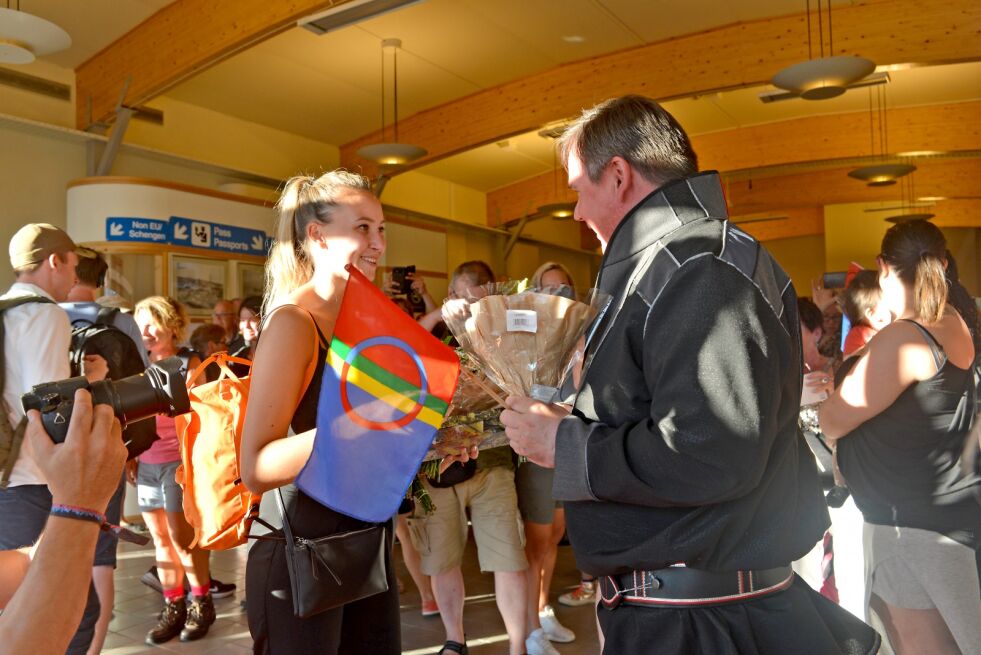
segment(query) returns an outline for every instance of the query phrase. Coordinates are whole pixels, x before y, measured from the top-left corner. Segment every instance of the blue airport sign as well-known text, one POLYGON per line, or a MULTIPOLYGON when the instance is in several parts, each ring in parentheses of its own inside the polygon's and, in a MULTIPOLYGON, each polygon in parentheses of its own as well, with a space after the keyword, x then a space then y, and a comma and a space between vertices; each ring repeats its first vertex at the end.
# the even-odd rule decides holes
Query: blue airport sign
POLYGON ((132 217, 107 217, 106 222, 106 241, 113 241, 166 243, 168 239, 168 220, 163 220, 132 217))
POLYGON ((233 253, 266 256, 266 235, 264 231, 174 216, 169 220, 169 240, 171 244, 233 253))

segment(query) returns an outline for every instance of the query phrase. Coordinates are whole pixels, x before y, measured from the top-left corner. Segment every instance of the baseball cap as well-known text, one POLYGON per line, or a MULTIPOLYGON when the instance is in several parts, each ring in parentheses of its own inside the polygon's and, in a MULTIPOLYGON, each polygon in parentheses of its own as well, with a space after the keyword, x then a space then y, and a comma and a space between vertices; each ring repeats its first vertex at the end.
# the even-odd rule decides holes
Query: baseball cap
POLYGON ((70 237, 62 230, 50 224, 42 223, 26 224, 16 232, 9 244, 9 251, 11 267, 15 270, 26 268, 44 261, 50 254, 76 251, 81 256, 91 257, 90 251, 78 247, 70 237))

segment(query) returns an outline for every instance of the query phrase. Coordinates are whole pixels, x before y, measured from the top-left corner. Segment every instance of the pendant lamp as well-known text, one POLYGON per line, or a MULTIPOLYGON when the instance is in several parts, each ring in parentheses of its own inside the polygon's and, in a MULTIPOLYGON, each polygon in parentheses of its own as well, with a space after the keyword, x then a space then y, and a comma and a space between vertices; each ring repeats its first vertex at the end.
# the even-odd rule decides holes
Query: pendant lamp
POLYGON ((773 85, 796 94, 800 97, 809 100, 819 100, 832 98, 843 94, 849 86, 874 72, 875 64, 870 59, 854 56, 834 55, 831 15, 831 0, 827 0, 827 14, 828 50, 829 56, 825 57, 824 44, 824 14, 821 0, 818 0, 817 14, 818 24, 819 57, 814 59, 813 54, 810 0, 806 1, 808 41, 808 60, 782 69, 770 80, 773 85))
POLYGON ((63 50, 71 46, 72 40, 66 31, 52 22, 20 10, 18 1, 18 9, 4 8, 0 8, 0 64, 30 64, 38 57, 63 50))
POLYGON ((357 149, 357 155, 363 158, 374 162, 385 168, 396 168, 412 162, 426 155, 428 151, 418 146, 398 142, 398 101, 397 54, 401 46, 401 40, 393 38, 382 40, 382 140, 386 137, 385 120, 386 108, 385 85, 385 62, 386 54, 390 52, 392 57, 392 79, 393 141, 370 144, 357 149))

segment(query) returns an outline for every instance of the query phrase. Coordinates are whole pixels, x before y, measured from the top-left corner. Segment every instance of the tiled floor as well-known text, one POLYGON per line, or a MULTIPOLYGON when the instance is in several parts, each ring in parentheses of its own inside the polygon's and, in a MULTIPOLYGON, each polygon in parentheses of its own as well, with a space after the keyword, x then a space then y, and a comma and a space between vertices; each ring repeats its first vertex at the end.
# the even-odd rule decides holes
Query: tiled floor
MULTIPOLYGON (((247 551, 243 548, 213 554, 212 573, 218 579, 239 585, 234 596, 214 601, 219 618, 205 639, 183 644, 176 639, 161 646, 151 647, 144 644, 145 634, 155 623, 162 601, 160 595, 139 582, 139 578, 153 563, 153 548, 121 544, 116 575, 115 615, 102 652, 107 655, 135 655, 145 653, 182 653, 186 655, 244 654, 251 652, 251 641, 245 615, 239 604, 244 597, 244 576, 247 551)), ((474 655, 495 655, 508 653, 505 630, 495 603, 492 574, 482 575, 477 568, 476 554, 471 541, 464 564, 467 599, 464 618, 470 651, 474 655)), ((579 583, 570 547, 559 547, 558 565, 552 587, 553 604, 561 622, 576 632, 576 642, 555 645, 562 655, 595 655, 598 650, 593 610, 591 606, 571 608, 558 605, 554 598, 579 583)), ((421 617, 419 596, 402 562, 396 545, 398 572, 406 590, 401 599, 403 655, 428 655, 437 652, 445 637, 439 617, 421 617)))

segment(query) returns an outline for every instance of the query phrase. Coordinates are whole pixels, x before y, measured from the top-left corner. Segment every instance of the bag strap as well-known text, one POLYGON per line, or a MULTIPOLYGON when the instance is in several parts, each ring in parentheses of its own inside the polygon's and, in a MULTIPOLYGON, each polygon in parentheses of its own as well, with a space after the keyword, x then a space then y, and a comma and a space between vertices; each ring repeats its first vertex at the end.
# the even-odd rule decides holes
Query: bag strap
POLYGON ((281 488, 277 488, 275 495, 278 509, 282 519, 282 530, 288 544, 293 544, 295 541, 287 514, 281 488))
POLYGON ((120 312, 119 308, 113 307, 100 307, 96 316, 95 323, 111 326, 114 325, 116 316, 120 312))
POLYGON ((239 382, 239 377, 231 371, 228 365, 231 363, 243 365, 251 368, 252 361, 244 358, 236 357, 230 355, 226 352, 217 352, 203 360, 194 370, 187 382, 189 388, 193 386, 197 383, 197 379, 204 374, 207 368, 212 364, 216 365, 222 370, 219 379, 228 378, 236 382, 239 382))
POLYGON ((14 466, 19 455, 27 425, 27 420, 26 416, 20 419, 16 428, 11 429, 9 420, 4 409, 3 416, 0 416, 0 429, 3 430, 5 439, 9 433, 11 447, 1 473, 0 474, 0 489, 5 490, 8 486, 10 477, 14 466))

